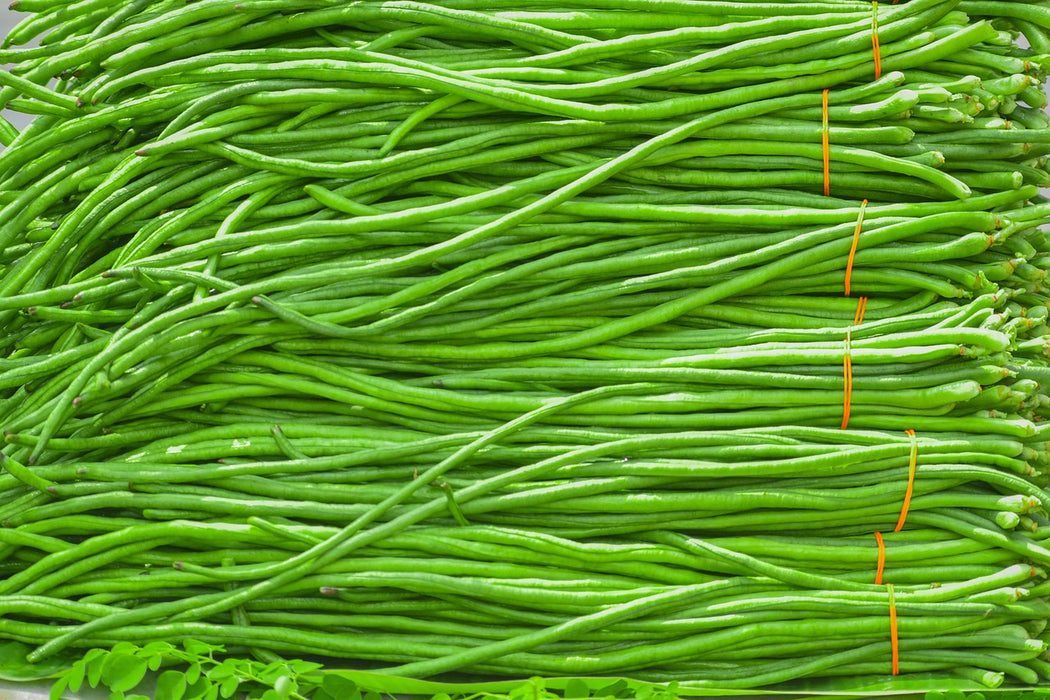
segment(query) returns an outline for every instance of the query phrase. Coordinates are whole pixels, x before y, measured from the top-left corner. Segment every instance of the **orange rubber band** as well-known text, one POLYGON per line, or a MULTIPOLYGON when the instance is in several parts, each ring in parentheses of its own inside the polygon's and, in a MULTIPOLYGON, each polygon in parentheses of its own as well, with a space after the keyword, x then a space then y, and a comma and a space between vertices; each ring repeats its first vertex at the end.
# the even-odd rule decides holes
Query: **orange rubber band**
POLYGON ((863 323, 864 315, 866 310, 867 298, 865 295, 858 298, 858 304, 853 324, 854 326, 858 326, 863 323))
POLYGON ((911 446, 909 466, 908 482, 899 518, 894 530, 896 533, 902 529, 906 519, 912 495, 917 465, 917 460, 918 448, 915 431, 910 429, 905 431, 911 440, 911 446))
MULTIPOLYGON (((848 426, 851 410, 853 383, 851 348, 851 329, 847 330, 843 363, 844 392, 843 403, 843 416, 840 428, 845 430, 848 426)), ((868 297, 859 297, 853 325, 857 326, 862 323, 868 297)))
POLYGON ((850 296, 851 290, 851 277, 854 264, 854 260, 857 250, 864 220, 865 212, 868 200, 864 198, 860 206, 852 243, 847 262, 845 277, 845 296, 850 296))
POLYGON ((873 0, 872 37, 873 56, 875 73, 875 78, 878 79, 881 77, 881 59, 878 20, 878 4, 877 0, 873 0))
POLYGON ((830 149, 829 126, 829 89, 825 88, 822 92, 822 141, 823 163, 823 192, 825 196, 830 196, 830 149))
POLYGON ((892 668, 892 675, 899 675, 899 641, 898 636, 897 613, 895 602, 895 594, 893 584, 886 584, 889 597, 889 609, 890 627, 892 668))
POLYGON ((886 550, 884 541, 880 531, 876 531, 874 534, 876 539, 878 550, 878 555, 875 585, 881 585, 883 581, 883 576, 885 565, 886 550))

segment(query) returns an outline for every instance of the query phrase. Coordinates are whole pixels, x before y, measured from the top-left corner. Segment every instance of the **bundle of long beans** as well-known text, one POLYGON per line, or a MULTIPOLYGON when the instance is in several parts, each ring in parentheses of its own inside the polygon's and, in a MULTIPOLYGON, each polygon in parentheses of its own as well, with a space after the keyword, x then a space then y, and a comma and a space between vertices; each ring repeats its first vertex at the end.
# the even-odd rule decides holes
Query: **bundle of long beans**
POLYGON ((31 660, 122 642, 199 640, 241 655, 320 658, 331 667, 423 678, 623 675, 692 690, 770 686, 808 678, 911 678, 972 688, 1050 679, 1045 628, 1050 616, 1047 411, 1050 380, 1046 233, 1050 127, 1041 80, 1050 59, 1050 8, 1044 3, 975 0, 845 1, 588 0, 444 1, 228 0, 16 0, 29 15, 0 48, 0 102, 38 117, 20 133, 0 123, 0 425, 5 435, 0 482, 0 637, 32 645, 31 660))

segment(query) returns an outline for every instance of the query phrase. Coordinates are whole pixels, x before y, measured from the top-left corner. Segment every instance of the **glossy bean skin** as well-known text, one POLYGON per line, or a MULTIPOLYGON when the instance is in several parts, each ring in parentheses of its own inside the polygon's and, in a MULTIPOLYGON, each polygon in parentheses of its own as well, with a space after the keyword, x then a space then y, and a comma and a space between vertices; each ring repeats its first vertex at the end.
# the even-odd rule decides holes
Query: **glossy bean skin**
POLYGON ((97 1, 19 0, 32 13, 0 51, 15 67, 0 82, 0 100, 40 117, 20 134, 0 124, 0 325, 0 520, 0 610, 0 637, 33 645, 32 659, 123 641, 195 639, 249 649, 260 660, 316 654, 335 664, 424 679, 461 671, 485 677, 611 673, 708 692, 886 674, 898 654, 904 683, 921 673, 970 689, 1045 676, 1047 447, 1045 225, 1046 133, 1039 91, 1046 23, 1040 9, 972 0, 889 5, 621 0, 354 4, 203 1, 189 5, 136 0, 113 11, 97 1), (873 19, 879 22, 881 78, 873 65, 873 19), (1034 53, 1010 46, 1015 31, 1029 37, 1034 53))

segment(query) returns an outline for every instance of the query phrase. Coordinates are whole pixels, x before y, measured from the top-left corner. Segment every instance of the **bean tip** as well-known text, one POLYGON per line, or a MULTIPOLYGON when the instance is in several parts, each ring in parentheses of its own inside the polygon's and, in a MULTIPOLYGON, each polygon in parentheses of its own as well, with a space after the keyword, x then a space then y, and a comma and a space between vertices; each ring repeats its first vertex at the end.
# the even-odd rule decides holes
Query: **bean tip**
POLYGON ((83 293, 82 292, 78 292, 73 296, 72 303, 77 303, 81 301, 83 297, 83 293))
POLYGON ((82 108, 84 107, 86 103, 85 102, 81 96, 77 96, 75 100, 75 106, 78 108, 82 108))
POLYGON ((73 406, 79 406, 82 402, 84 397, 80 396, 76 396, 72 401, 73 406))
MULTIPOLYGON (((111 278, 115 275, 113 270, 107 270, 103 272, 102 272, 100 276, 101 277, 105 279, 111 278)), ((73 298, 76 299, 76 297, 73 298)))
POLYGON ((148 149, 139 149, 134 152, 136 156, 144 157, 148 155, 148 149))
POLYGON ((182 570, 184 566, 184 562, 180 561, 177 561, 173 562, 173 567, 177 570, 182 570))
POLYGON ((50 485, 46 487, 47 492, 56 495, 58 494, 58 490, 56 486, 57 485, 50 485))
POLYGON ((258 295, 256 295, 251 298, 251 302, 254 304, 258 305, 262 304, 262 297, 258 295))
POLYGON ((320 589, 320 593, 323 595, 338 595, 339 589, 335 587, 327 586, 322 586, 320 589))

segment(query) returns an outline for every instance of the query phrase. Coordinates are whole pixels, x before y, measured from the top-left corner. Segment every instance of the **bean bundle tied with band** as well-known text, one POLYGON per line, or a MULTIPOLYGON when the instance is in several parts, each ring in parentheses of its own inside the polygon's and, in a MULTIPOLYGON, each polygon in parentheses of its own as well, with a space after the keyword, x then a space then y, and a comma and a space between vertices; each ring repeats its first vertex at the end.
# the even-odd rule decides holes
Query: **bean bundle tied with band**
POLYGON ((0 429, 0 639, 24 645, 31 663, 78 658, 94 648, 195 640, 247 659, 317 659, 329 668, 442 680, 614 675, 677 686, 679 692, 768 687, 982 688, 1050 681, 1050 518, 1048 235, 1049 126, 1042 80, 1050 62, 1050 7, 1020 0, 809 1, 693 0, 241 0, 15 0, 26 16, 0 50, 0 103, 37 117, 21 132, 0 121, 0 429))

